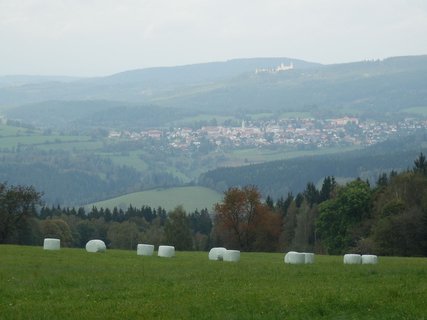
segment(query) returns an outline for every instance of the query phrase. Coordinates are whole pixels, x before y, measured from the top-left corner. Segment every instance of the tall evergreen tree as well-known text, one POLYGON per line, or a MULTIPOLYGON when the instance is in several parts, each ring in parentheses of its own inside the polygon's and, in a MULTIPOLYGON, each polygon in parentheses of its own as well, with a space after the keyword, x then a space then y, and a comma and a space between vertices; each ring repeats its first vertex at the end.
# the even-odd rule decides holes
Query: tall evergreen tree
POLYGON ((414 165, 413 170, 414 172, 424 174, 422 175, 427 175, 427 163, 425 155, 421 152, 418 158, 414 161, 414 165))

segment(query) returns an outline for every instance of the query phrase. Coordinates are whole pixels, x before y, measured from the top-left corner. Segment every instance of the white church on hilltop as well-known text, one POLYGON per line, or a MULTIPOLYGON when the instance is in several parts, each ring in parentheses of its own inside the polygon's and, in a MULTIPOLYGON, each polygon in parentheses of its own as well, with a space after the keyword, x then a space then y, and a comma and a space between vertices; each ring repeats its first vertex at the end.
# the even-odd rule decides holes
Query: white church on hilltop
POLYGON ((275 68, 258 68, 255 70, 255 74, 264 73, 277 73, 286 71, 291 70, 294 68, 292 61, 289 65, 284 65, 284 63, 282 63, 278 66, 275 68))

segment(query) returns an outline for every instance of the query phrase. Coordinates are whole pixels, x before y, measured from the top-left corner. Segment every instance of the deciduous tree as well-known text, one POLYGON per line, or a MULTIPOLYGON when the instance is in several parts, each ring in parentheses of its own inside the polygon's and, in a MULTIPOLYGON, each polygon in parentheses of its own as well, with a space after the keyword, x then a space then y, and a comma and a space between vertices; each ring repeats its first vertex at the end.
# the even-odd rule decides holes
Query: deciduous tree
POLYGON ((192 250, 193 247, 191 230, 190 227, 189 220, 182 206, 178 206, 171 212, 170 212, 167 220, 165 226, 165 234, 167 243, 174 246, 178 250, 192 250))
POLYGON ((272 251, 276 250, 278 245, 278 239, 280 232, 280 215, 271 211, 267 205, 261 203, 259 190, 252 186, 247 186, 241 189, 239 188, 231 188, 225 192, 223 202, 215 205, 215 224, 216 232, 224 242, 226 246, 248 251, 253 250, 267 250, 267 248, 272 251))
POLYGON ((9 241, 15 233, 20 231, 18 227, 19 223, 25 216, 29 217, 35 215, 35 206, 40 203, 42 194, 38 192, 31 186, 9 186, 5 183, 0 183, 0 243, 4 243, 9 241))

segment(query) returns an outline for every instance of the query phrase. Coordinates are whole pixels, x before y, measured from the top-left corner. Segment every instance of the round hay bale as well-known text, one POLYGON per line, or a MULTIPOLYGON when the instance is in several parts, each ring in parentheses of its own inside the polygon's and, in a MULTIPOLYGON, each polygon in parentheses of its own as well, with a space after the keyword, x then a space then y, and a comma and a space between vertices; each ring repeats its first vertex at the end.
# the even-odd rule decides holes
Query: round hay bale
POLYGON ((315 260, 315 256, 314 253, 303 253, 305 256, 305 264, 313 264, 315 260))
POLYGON ((223 257, 223 261, 234 262, 236 262, 240 260, 240 251, 236 250, 226 250, 224 253, 223 257))
POLYGON ((106 246, 104 242, 104 241, 98 239, 94 239, 89 241, 88 241, 86 245, 86 251, 89 252, 95 253, 100 252, 105 252, 106 250, 106 246))
POLYGON ((378 262, 378 257, 375 255, 362 255, 361 260, 362 258, 362 264, 377 264, 378 262))
POLYGON ((284 261, 285 263, 289 263, 289 258, 291 254, 296 253, 298 252, 295 251, 289 251, 289 252, 285 254, 284 261))
POLYGON ((154 251, 154 245, 146 244, 138 244, 137 247, 137 255, 146 256, 152 256, 154 251))
POLYGON ((284 258, 285 263, 292 264, 305 264, 305 255, 306 254, 302 253, 291 251, 292 252, 288 252, 285 256, 285 260, 284 258))
POLYGON ((343 260, 344 264, 361 264, 362 260, 362 258, 360 254, 345 254, 343 260))
POLYGON ((210 250, 208 255, 209 259, 210 260, 214 260, 221 261, 224 259, 224 255, 227 250, 226 248, 222 247, 215 247, 210 250))
POLYGON ((60 250, 60 239, 52 238, 45 238, 44 241, 43 249, 46 250, 60 250))
POLYGON ((173 246, 160 245, 158 251, 158 256, 161 257, 168 257, 168 258, 176 256, 175 255, 175 247, 173 246))

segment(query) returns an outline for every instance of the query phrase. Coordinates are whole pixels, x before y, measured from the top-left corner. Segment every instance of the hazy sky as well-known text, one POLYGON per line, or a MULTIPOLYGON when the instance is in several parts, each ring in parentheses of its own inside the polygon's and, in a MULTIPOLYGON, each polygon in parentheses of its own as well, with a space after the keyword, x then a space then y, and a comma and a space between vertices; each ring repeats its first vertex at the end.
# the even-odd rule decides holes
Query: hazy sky
POLYGON ((427 54, 427 0, 0 0, 0 75, 13 74, 67 75, 86 76, 106 75, 126 70, 158 66, 178 65, 250 57, 288 57, 323 63, 336 63, 403 55, 427 54))

